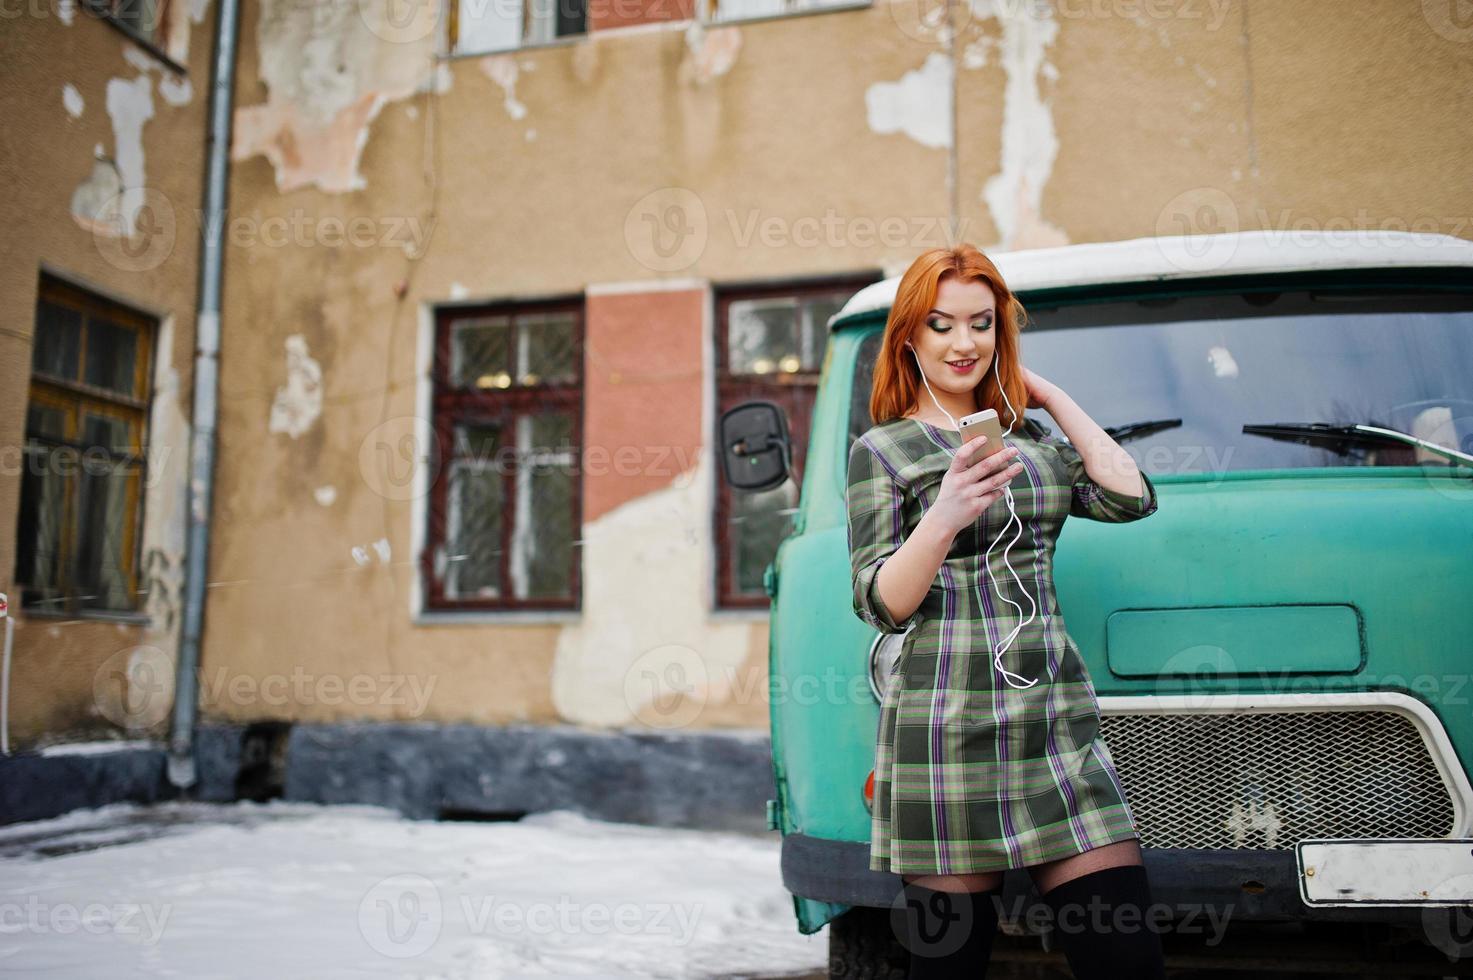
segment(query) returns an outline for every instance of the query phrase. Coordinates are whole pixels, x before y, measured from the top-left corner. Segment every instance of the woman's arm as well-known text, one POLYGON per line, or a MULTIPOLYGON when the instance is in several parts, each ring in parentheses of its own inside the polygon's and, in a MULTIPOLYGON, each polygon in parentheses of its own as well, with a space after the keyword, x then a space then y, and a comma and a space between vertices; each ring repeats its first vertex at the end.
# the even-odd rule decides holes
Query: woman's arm
POLYGON ((912 618, 950 548, 951 537, 938 532, 934 522, 924 517, 907 537, 904 532, 904 502, 901 488, 877 455, 862 439, 856 439, 850 448, 846 497, 848 538, 853 584, 853 608, 863 621, 884 633, 903 633, 910 627, 912 618))
POLYGON ((898 549, 878 568, 874 582, 875 601, 883 603, 897 619, 907 619, 915 613, 935 579, 953 543, 954 534, 938 527, 928 511, 898 549))
POLYGON ((1051 415, 1080 455, 1090 478, 1102 487, 1130 497, 1141 497, 1145 492, 1145 485, 1138 467, 1131 456, 1112 438, 1063 390, 1056 386, 1042 407, 1051 415))
POLYGON ((1128 522, 1154 514, 1158 504, 1153 483, 1136 465, 1132 457, 1112 438, 1063 390, 1030 370, 1022 368, 1028 392, 1028 408, 1045 408, 1065 432, 1068 442, 1049 435, 1047 427, 1033 420, 1046 434, 1038 441, 1055 449, 1068 471, 1072 489, 1070 511, 1073 515, 1106 522, 1128 522))
POLYGON ((860 437, 850 447, 846 496, 848 537, 853 583, 854 612, 864 621, 884 633, 905 632, 945 560, 958 530, 976 520, 984 509, 1002 495, 1002 486, 1022 470, 1015 462, 1016 450, 1009 447, 969 466, 972 453, 983 441, 980 436, 964 445, 945 474, 936 497, 909 534, 905 534, 904 501, 900 485, 873 449, 860 437))
POLYGON ((1129 497, 1139 497, 1145 494, 1147 488, 1140 472, 1132 457, 1091 418, 1064 390, 1025 367, 1021 367, 1029 397, 1028 407, 1042 408, 1053 417, 1081 458, 1089 478, 1101 487, 1129 497))

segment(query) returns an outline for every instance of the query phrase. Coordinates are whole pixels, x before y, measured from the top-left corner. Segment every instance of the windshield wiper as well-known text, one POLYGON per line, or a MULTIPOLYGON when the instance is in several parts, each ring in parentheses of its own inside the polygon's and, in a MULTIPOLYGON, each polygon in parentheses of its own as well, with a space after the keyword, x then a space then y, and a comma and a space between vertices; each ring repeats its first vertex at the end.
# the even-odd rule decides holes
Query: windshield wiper
POLYGON ((1245 433, 1324 448, 1341 455, 1349 455, 1353 447, 1396 445, 1407 445, 1417 447, 1447 459, 1451 463, 1473 466, 1473 456, 1394 429, 1358 423, 1342 425, 1319 422, 1308 423, 1246 424, 1241 429, 1245 433))
POLYGON ((1160 431, 1181 426, 1183 419, 1176 418, 1133 422, 1117 426, 1103 427, 1103 430, 1117 442, 1123 442, 1153 434, 1160 431))

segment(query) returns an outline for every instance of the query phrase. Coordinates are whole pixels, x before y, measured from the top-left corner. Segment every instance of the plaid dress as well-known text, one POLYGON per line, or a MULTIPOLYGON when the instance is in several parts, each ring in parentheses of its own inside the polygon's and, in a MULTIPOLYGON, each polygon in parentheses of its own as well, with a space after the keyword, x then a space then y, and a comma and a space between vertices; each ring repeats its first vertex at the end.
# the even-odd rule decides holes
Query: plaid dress
POLYGON ((1099 706, 1091 678, 1057 607, 1051 564, 1057 537, 1067 515, 1118 523, 1146 517, 1157 509, 1156 490, 1144 473, 1145 495, 1135 499, 1091 481, 1076 449, 1027 416, 1004 441, 1018 448, 1023 469, 1010 483, 1023 529, 1008 557, 1036 606, 1033 622, 1023 627, 1001 659, 1004 668, 1038 682, 1024 690, 1010 685, 993 665, 995 648, 1033 608, 1003 561, 1003 549, 1018 531, 1016 523, 993 548, 990 563, 997 590, 1021 607, 1021 614, 993 590, 983 556, 1010 518, 1006 499, 995 500, 974 525, 958 533, 921 607, 898 623, 878 600, 875 582, 880 564, 900 546, 934 499, 962 437, 957 431, 902 417, 872 427, 850 446, 846 494, 854 608, 860 618, 883 633, 906 633, 883 691, 877 735, 870 869, 909 874, 959 874, 1028 866, 1139 835, 1108 747, 1099 734, 1099 706))

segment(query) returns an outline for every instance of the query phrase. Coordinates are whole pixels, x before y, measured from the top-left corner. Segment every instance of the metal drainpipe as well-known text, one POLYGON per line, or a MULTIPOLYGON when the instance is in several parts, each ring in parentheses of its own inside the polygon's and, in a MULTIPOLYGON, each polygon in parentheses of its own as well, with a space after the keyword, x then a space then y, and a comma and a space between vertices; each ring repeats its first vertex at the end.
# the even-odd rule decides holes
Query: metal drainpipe
POLYGON ((192 433, 189 466, 184 598, 167 771, 171 785, 185 789, 198 781, 194 753, 194 732, 198 706, 198 675, 207 579, 218 407, 218 360, 223 262, 223 235, 228 187, 228 167, 239 12, 239 0, 218 0, 210 104, 199 299, 196 321, 196 349, 193 382, 192 433))

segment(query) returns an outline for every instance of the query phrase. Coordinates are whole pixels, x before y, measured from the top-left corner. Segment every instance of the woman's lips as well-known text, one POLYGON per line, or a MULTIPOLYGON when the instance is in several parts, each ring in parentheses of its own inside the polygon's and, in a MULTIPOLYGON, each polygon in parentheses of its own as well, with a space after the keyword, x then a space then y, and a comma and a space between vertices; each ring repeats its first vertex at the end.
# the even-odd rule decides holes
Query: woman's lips
POLYGON ((965 374, 970 372, 977 362, 975 358, 962 363, 954 362, 947 362, 954 372, 961 374, 965 374))

